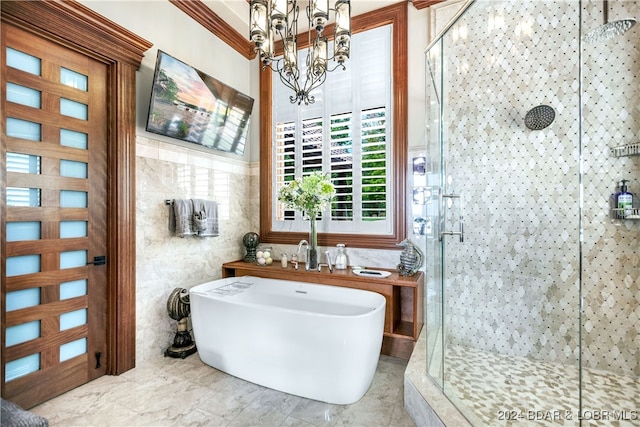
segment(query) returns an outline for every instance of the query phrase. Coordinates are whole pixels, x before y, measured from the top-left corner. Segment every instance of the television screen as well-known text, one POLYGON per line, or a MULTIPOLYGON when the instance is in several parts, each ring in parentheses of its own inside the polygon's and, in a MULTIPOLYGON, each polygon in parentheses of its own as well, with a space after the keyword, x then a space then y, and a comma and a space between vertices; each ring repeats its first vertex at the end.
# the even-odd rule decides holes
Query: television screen
POLYGON ((156 63, 146 130, 150 132, 205 146, 211 148, 240 155, 244 152, 250 117, 254 100, 214 78, 159 50, 156 63))

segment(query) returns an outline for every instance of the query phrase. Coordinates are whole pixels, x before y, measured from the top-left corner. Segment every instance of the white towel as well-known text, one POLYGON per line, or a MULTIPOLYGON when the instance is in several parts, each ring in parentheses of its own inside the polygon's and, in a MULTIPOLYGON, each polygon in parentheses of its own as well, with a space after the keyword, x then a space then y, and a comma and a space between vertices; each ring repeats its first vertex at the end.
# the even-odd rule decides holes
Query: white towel
POLYGON ((218 219, 217 212, 217 203, 213 201, 198 199, 193 199, 193 226, 194 230, 197 230, 197 235, 201 237, 214 237, 219 235, 218 219))
POLYGON ((170 231, 174 231, 178 237, 183 237, 196 234, 198 233, 193 230, 193 202, 189 199, 174 199, 172 208, 170 212, 169 225, 170 231))

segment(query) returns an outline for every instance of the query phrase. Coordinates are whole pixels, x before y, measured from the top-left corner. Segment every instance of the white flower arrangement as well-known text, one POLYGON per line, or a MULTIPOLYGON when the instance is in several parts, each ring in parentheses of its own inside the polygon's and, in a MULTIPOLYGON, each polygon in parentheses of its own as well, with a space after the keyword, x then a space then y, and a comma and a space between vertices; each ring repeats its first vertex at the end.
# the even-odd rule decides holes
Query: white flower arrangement
POLYGON ((320 172, 314 172, 309 175, 291 181, 279 189, 278 200, 283 203, 287 208, 294 209, 303 212, 308 216, 315 219, 331 202, 336 193, 335 189, 328 176, 320 172))

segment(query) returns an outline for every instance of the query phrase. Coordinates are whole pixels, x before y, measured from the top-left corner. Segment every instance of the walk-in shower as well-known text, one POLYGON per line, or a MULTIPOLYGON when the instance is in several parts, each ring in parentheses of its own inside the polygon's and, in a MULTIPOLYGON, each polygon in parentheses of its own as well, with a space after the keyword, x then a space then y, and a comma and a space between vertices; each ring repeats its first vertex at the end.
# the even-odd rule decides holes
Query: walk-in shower
POLYGON ((569 1, 475 0, 426 51, 427 107, 427 154, 432 168, 427 180, 433 196, 425 211, 434 228, 427 240, 426 330, 427 374, 474 426, 543 424, 584 425, 640 425, 640 220, 614 218, 609 200, 620 179, 630 179, 630 190, 640 196, 640 155, 618 156, 613 147, 640 145, 640 25, 611 40, 585 44, 584 34, 602 24, 603 6, 611 16, 640 16, 640 1, 569 1), (464 216, 464 240, 448 235, 447 230, 457 230, 464 216), (536 106, 544 106, 535 121, 524 117, 536 106))

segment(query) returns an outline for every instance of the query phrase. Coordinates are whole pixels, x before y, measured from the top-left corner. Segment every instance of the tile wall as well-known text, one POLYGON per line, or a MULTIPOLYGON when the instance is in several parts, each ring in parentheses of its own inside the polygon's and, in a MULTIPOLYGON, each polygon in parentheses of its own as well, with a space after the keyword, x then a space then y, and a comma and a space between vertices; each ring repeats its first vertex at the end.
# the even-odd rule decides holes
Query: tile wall
POLYGON ((242 237, 247 231, 256 229, 258 222, 258 166, 248 163, 139 136, 137 140, 137 231, 136 235, 137 303, 137 339, 136 358, 138 362, 148 358, 161 356, 166 348, 171 345, 177 323, 169 317, 166 310, 166 302, 172 290, 177 287, 188 288, 221 277, 221 266, 224 262, 242 258, 242 237), (185 199, 195 198, 213 200, 218 203, 220 236, 200 238, 191 236, 183 238, 177 237, 168 229, 169 207, 164 201, 176 198, 185 199))
MULTIPOLYGON (((476 3, 449 35, 449 49, 445 48, 446 103, 448 129, 450 190, 467 194, 465 245, 447 244, 450 251, 445 308, 448 342, 505 354, 576 365, 580 354, 580 321, 582 325, 582 361, 584 366, 629 375, 640 375, 640 252, 640 221, 610 221, 609 199, 620 179, 630 179, 629 188, 640 196, 640 157, 611 158, 608 147, 640 141, 640 25, 616 40, 583 47, 582 57, 578 38, 581 22, 577 2, 538 1, 534 2, 488 1, 476 3), (524 126, 525 112, 542 103, 553 107, 557 116, 551 127, 533 132, 524 126), (579 104, 583 103, 584 122, 579 122, 579 104), (584 65, 580 81, 580 60, 584 65)), ((640 17, 640 1, 610 1, 609 17, 640 17)), ((583 2, 583 24, 586 29, 602 24, 602 2, 583 2)))
MULTIPOLYGON (((629 189, 635 193, 634 204, 640 208, 640 156, 615 158, 610 155, 609 148, 623 144, 640 143, 640 23, 623 35, 609 41, 585 45, 583 57, 583 167, 584 207, 582 224, 584 229, 583 250, 583 338, 582 355, 585 366, 640 377, 640 220, 612 221, 608 212, 611 194, 616 193, 620 179, 629 179, 629 189)), ((609 20, 633 17, 640 21, 640 1, 609 1, 609 20)), ((585 27, 589 29, 602 23, 602 2, 587 1, 583 9, 585 27)))

